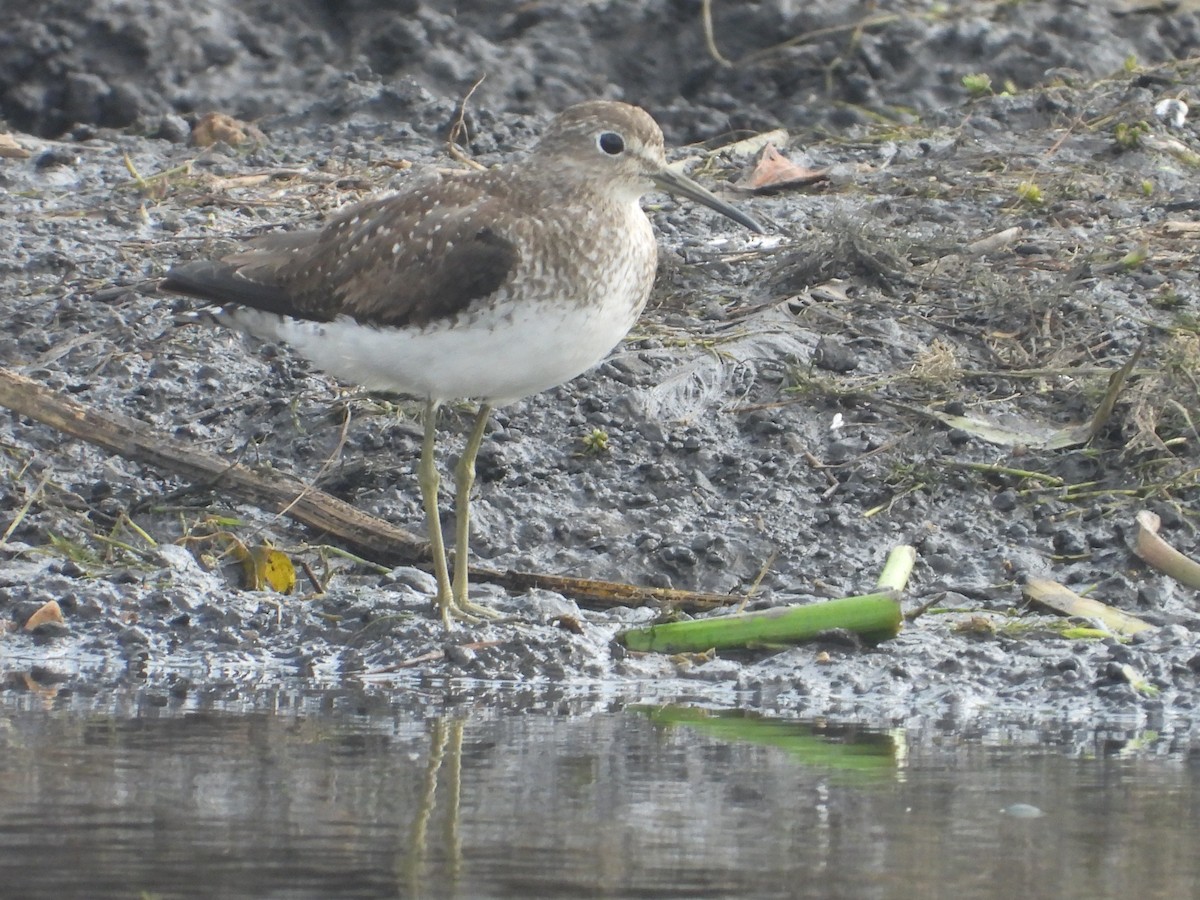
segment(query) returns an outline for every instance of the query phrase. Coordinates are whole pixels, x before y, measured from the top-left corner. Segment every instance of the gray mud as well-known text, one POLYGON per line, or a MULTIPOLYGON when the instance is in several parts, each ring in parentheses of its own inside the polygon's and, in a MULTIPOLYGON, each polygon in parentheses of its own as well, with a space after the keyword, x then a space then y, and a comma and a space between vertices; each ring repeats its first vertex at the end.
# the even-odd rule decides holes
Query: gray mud
MULTIPOLYGON (((429 612, 430 577, 407 567, 384 575, 325 550, 320 534, 11 414, 0 415, 0 532, 17 522, 0 547, 1 666, 13 685, 41 681, 88 692, 128 680, 174 694, 230 679, 389 677, 602 686, 617 693, 681 696, 886 723, 921 717, 958 724, 990 717, 1146 724, 1189 740, 1200 664, 1196 593, 1146 568, 1128 549, 1138 509, 1160 513, 1167 541, 1197 558, 1198 337, 1194 223, 1200 142, 1193 119, 1176 128, 1154 116, 1156 101, 1197 93, 1200 16, 1091 5, 967 3, 951 14, 918 4, 714 4, 722 67, 705 49, 698 2, 531 4, 498 16, 491 4, 344 4, 174 4, 44 3, 35 17, 13 8, 0 41, 0 113, 29 159, 0 159, 0 363, 96 409, 123 413, 216 454, 300 477, 392 523, 422 531, 415 472, 420 433, 414 404, 366 397, 277 348, 178 320, 185 301, 121 290, 277 224, 314 224, 342 204, 404 185, 424 165, 449 165, 442 143, 471 84, 487 75, 467 105, 468 153, 486 165, 521 152, 556 111, 579 99, 610 96, 647 106, 675 145, 719 146, 767 129, 787 128, 791 158, 831 169, 826 184, 736 201, 771 226, 762 240, 706 212, 651 198, 664 258, 649 311, 629 339, 595 372, 497 413, 480 456, 472 551, 484 565, 741 595, 755 585, 751 608, 869 591, 891 547, 910 542, 920 552, 905 609, 930 608, 893 640, 871 649, 840 638, 789 650, 685 659, 623 652, 612 640, 621 627, 653 620, 653 610, 590 611, 549 592, 515 595, 479 582, 475 597, 524 620, 443 631, 429 612), (1088 445, 1053 451, 998 445, 915 412, 916 408, 1054 428, 1088 421, 1114 372, 1145 342, 1145 352, 1107 423, 1088 445), (1087 591, 1160 627, 1133 640, 1066 640, 1050 630, 1055 618, 1026 609, 1020 583, 1031 574, 1087 591), (293 597, 244 590, 208 533, 224 529, 250 545, 267 539, 322 575, 323 594, 304 577, 293 597), (189 123, 211 109, 256 122, 270 142, 254 149, 188 145, 189 123), (18 626, 47 599, 62 604, 67 625, 30 636, 18 626), (967 251, 972 241, 1020 228, 988 254, 967 251), (993 87, 970 97, 961 77, 986 73, 993 87), (552 623, 565 613, 583 622, 580 634, 552 623), (608 436, 600 453, 584 441, 599 430, 608 436)), ((753 160, 689 146, 707 183, 736 178, 753 160)), ((470 410, 443 413, 443 463, 457 456, 470 410)))

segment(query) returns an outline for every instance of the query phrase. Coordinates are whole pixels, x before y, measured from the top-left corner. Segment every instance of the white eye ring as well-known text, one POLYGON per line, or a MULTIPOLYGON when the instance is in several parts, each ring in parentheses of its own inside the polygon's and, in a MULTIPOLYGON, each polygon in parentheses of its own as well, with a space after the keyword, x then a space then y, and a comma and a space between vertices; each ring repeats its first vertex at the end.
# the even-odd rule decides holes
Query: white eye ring
POLYGON ((626 147, 625 141, 621 134, 611 131, 606 131, 597 136, 597 145, 601 151, 610 156, 617 156, 623 153, 626 147))

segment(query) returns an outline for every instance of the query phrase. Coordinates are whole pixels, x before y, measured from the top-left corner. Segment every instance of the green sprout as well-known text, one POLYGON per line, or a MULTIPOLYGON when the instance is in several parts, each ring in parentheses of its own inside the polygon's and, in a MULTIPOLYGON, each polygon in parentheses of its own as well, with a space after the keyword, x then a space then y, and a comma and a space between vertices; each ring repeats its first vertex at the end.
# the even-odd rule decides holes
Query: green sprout
POLYGON ((971 97, 978 98, 986 95, 992 92, 992 86, 990 76, 983 73, 973 73, 962 76, 961 82, 971 97))
POLYGON ((607 432, 600 428, 595 428, 581 439, 586 453, 597 455, 609 451, 609 436, 607 432))
POLYGON ((1150 127, 1144 122, 1130 123, 1118 123, 1114 129, 1114 140, 1118 149, 1122 151, 1134 150, 1141 146, 1143 136, 1148 133, 1150 127))
POLYGON ((1022 203, 1032 206, 1039 206, 1044 202, 1044 198, 1040 188, 1035 183, 1026 181, 1020 183, 1017 187, 1017 196, 1022 203))
POLYGON ((1142 245, 1135 248, 1125 255, 1121 260, 1121 265, 1126 271, 1131 271, 1139 267, 1150 258, 1150 252, 1147 246, 1142 245))

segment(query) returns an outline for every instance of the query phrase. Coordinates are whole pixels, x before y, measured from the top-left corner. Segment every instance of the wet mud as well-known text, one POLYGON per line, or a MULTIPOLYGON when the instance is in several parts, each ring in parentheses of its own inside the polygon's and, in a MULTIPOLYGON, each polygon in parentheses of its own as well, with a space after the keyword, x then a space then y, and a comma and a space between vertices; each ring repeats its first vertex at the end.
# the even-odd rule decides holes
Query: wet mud
MULTIPOLYGON (((428 166, 456 167, 443 142, 461 116, 465 153, 485 166, 520 154, 561 107, 592 96, 623 99, 651 110, 691 172, 769 225, 762 239, 699 208, 649 198, 663 257, 650 309, 612 358, 573 382, 497 411, 480 454, 472 553, 485 566, 747 596, 750 609, 869 591, 892 547, 913 544, 919 559, 903 603, 916 616, 896 639, 870 648, 839 634, 811 646, 694 657, 631 654, 613 640, 620 629, 654 620, 656 609, 588 609, 553 591, 513 592, 479 580, 472 596, 520 619, 443 630, 429 610, 430 576, 409 565, 383 572, 273 513, 4 411, 0 419, 0 660, 9 685, 47 684, 85 691, 132 680, 170 696, 220 681, 294 678, 592 685, 632 696, 649 691, 834 718, 965 723, 995 718, 1144 722, 1185 739, 1191 732, 1200 659, 1195 591, 1147 567, 1131 551, 1137 511, 1157 512, 1167 541, 1195 558, 1200 403, 1195 231, 1200 144, 1193 117, 1176 124, 1160 103, 1197 94, 1200 15, 1118 5, 998 4, 713 4, 713 46, 706 42, 701 3, 648 2, 526 5, 498 16, 491 4, 273 4, 44 4, 36 17, 14 10, 0 45, 0 117, 26 156, 0 159, 0 364, 94 409, 127 416, 228 460, 297 477, 394 524, 420 532, 418 404, 337 384, 286 350, 184 320, 192 304, 142 288, 178 260, 204 257, 277 225, 315 224, 346 203, 403 186, 428 166), (1021 587, 1029 576, 1052 579, 1156 625, 1131 640, 1064 638, 1058 617, 1028 606, 1021 587), (753 153, 714 149, 778 128, 783 152, 828 176, 808 187, 752 195, 729 185, 755 166, 753 153), (230 539, 252 546, 268 541, 304 569, 292 596, 245 589, 230 539), (192 125, 210 110, 255 123, 267 142, 193 147, 192 125), (1047 436, 1094 420, 1113 374, 1140 353, 1109 414, 1084 439, 1046 450, 1047 436), (29 633, 21 625, 50 599, 62 606, 64 623, 29 633)), ((442 469, 455 460, 472 412, 465 404, 443 413, 442 469)))

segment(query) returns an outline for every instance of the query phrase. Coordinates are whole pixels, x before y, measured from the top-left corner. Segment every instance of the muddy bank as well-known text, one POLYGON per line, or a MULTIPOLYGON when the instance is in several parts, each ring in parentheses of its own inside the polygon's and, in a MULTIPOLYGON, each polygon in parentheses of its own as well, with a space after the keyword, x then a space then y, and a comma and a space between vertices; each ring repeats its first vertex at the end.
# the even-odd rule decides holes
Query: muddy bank
MULTIPOLYGON (((17 21, 0 58, 0 109, 28 159, 0 159, 1 362, 93 408, 127 415, 213 453, 298 477, 393 523, 420 532, 417 407, 337 385, 286 351, 178 320, 189 305, 174 298, 115 291, 280 223, 315 223, 342 204, 404 185, 424 165, 450 165, 441 143, 472 83, 488 75, 468 104, 469 154, 487 165, 522 151, 556 110, 583 97, 614 96, 648 106, 676 146, 701 139, 714 147, 765 129, 786 128, 791 156, 831 170, 819 187, 737 199, 773 232, 762 240, 704 212, 653 199, 663 259, 650 310, 618 353, 581 379, 497 412, 480 456, 473 551, 484 565, 744 595, 753 585, 752 607, 867 591, 891 546, 911 542, 920 553, 906 608, 930 607, 899 638, 871 650, 839 639, 777 653, 683 659, 625 654, 611 641, 618 629, 651 619, 651 610, 590 611, 555 593, 512 594, 481 581, 476 597, 525 620, 443 633, 428 612, 429 576, 405 566, 382 575, 284 519, 11 415, 0 416, 0 527, 0 611, 14 624, 51 598, 63 606, 66 626, 36 637, 14 630, 0 645, 7 674, 79 687, 140 678, 157 690, 186 692, 217 678, 345 677, 386 670, 405 680, 452 677, 533 683, 602 683, 635 696, 649 684, 791 712, 898 722, 919 714, 961 723, 988 715, 1147 722, 1187 739, 1200 659, 1194 592, 1146 569, 1127 547, 1137 510, 1153 508, 1176 547, 1200 556, 1195 527, 1198 415, 1194 214, 1197 135, 1191 118, 1178 128, 1154 115, 1156 102, 1195 92, 1197 17, 1023 4, 948 17, 875 8, 857 30, 842 6, 715 5, 718 61, 707 51, 699 4, 536 6, 499 18, 461 3, 456 17, 424 3, 386 15, 363 3, 333 22, 322 5, 216 7, 205 15, 153 5, 138 17, 105 4, 17 21), (1019 584, 1030 574, 1055 579, 1159 625, 1134 640, 1066 641, 1025 609, 1019 584), (316 573, 290 598, 242 589, 224 535, 252 544, 268 540, 316 573), (190 120, 209 108, 255 120, 270 142, 250 149, 189 147, 190 120), (1105 424, 1092 439, 1056 450, 1037 449, 1045 434, 1092 418, 1109 380, 1143 346, 1143 354, 1105 424), (1004 443, 944 417, 1002 426, 1024 436, 1004 443), (551 623, 564 614, 583 622, 579 634, 551 623)), ((707 184, 738 178, 753 161, 690 147, 707 184)), ((442 460, 457 457, 470 409, 445 414, 442 460)))

